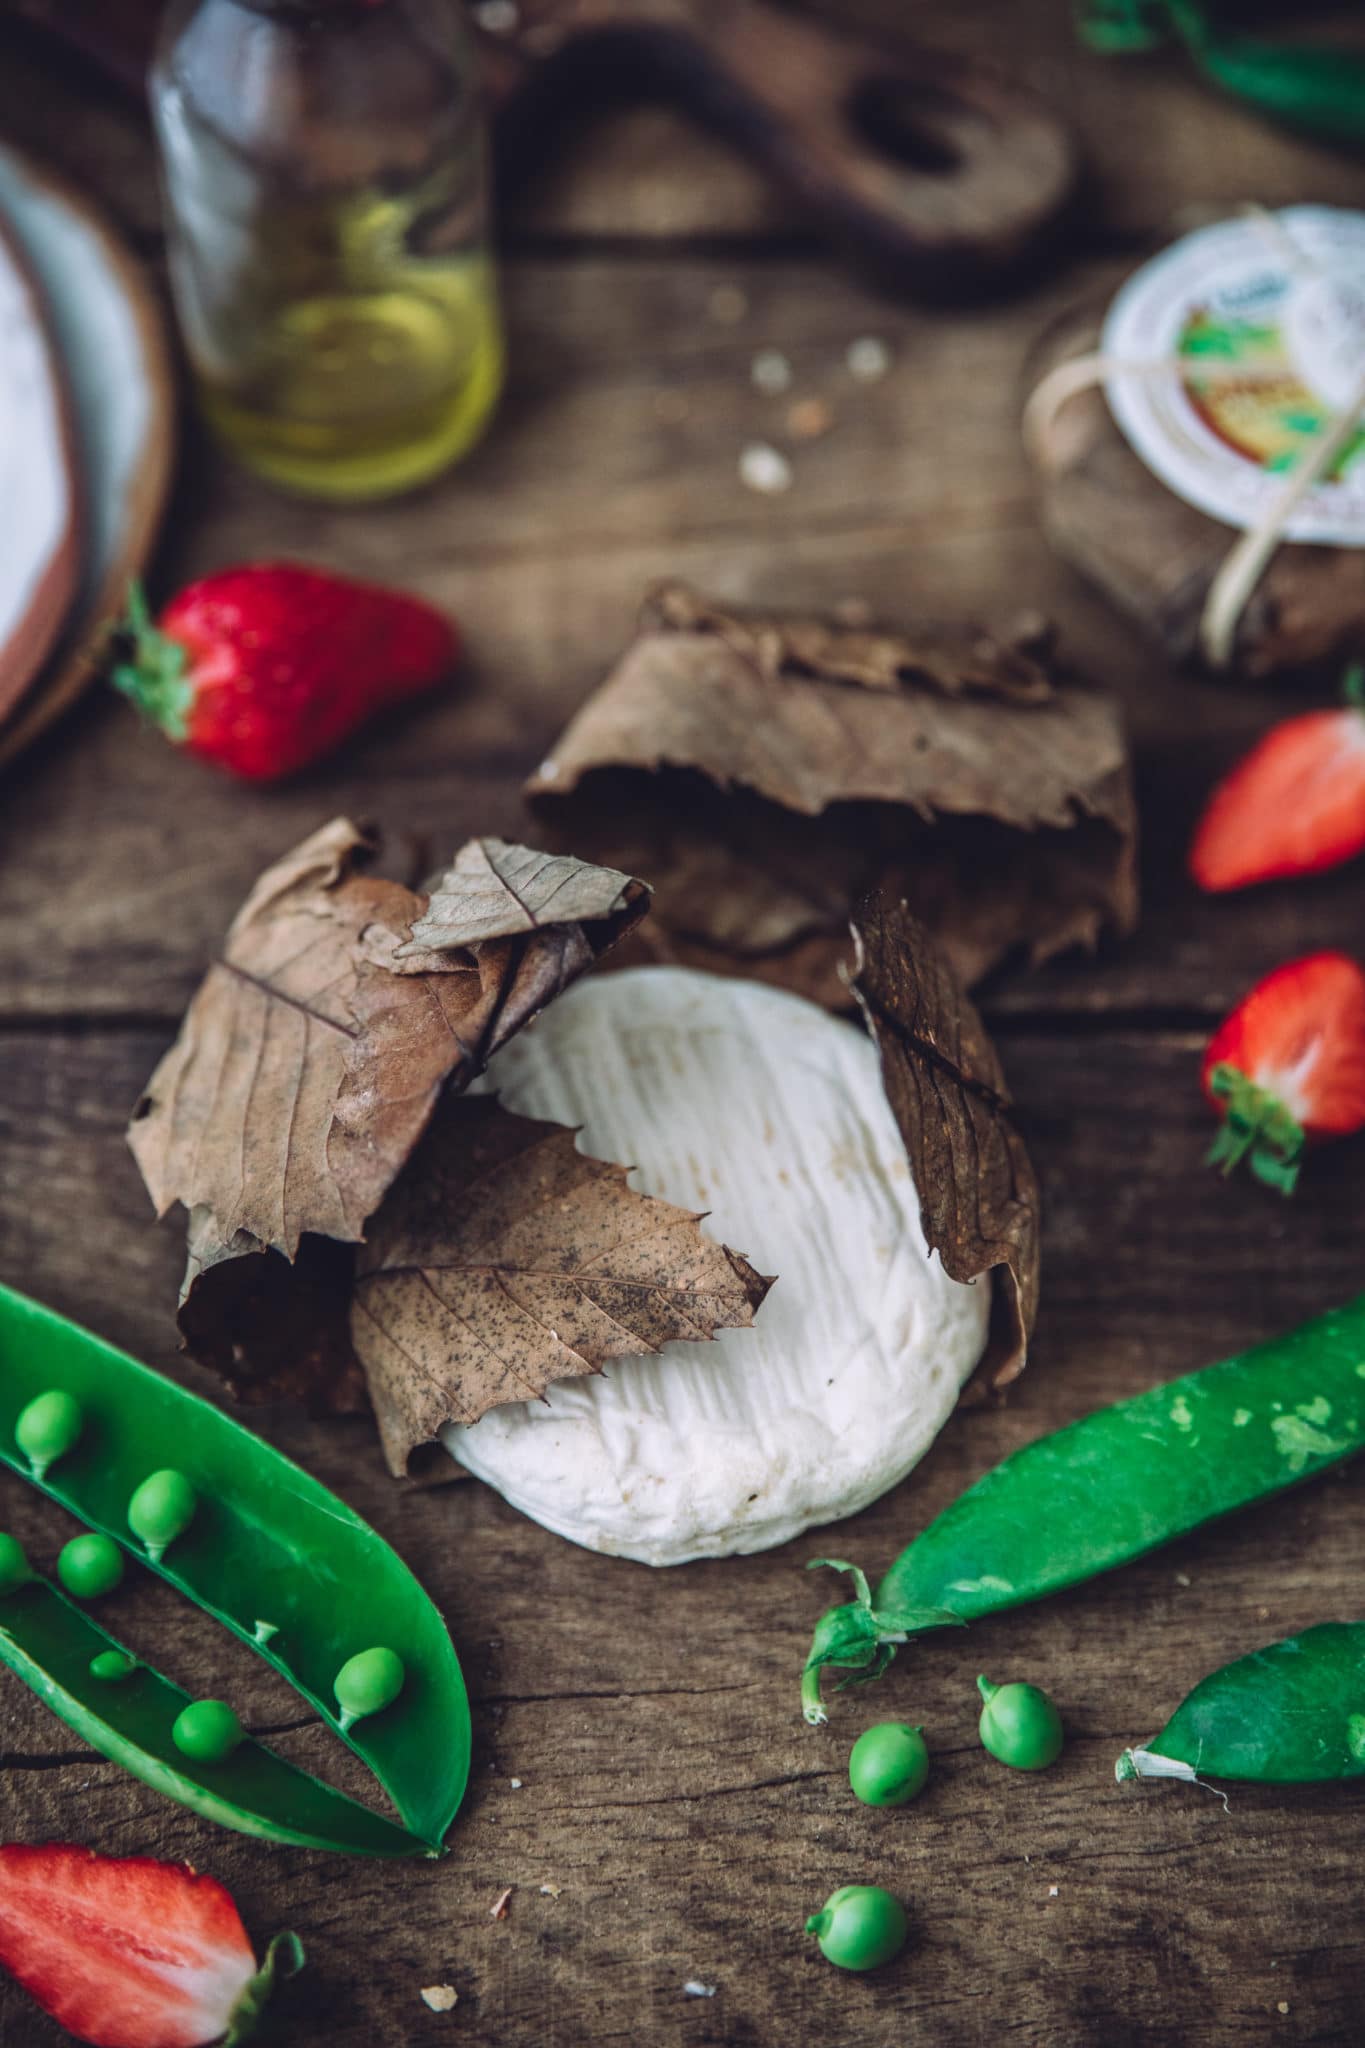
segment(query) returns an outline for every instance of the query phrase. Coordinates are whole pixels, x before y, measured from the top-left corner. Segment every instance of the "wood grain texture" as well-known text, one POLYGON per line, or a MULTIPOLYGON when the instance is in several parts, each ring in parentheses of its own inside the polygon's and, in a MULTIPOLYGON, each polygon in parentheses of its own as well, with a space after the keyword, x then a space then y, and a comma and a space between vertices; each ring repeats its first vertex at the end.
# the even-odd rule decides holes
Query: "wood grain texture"
MULTIPOLYGON (((1208 1126, 1193 1077, 1214 1014, 1277 959, 1358 935, 1365 895, 1359 870, 1212 904, 1182 884, 1181 851, 1208 777, 1265 725, 1276 699, 1189 683, 1155 657, 1046 550, 1014 429, 1019 374, 1045 323, 1121 268, 1077 264, 1029 301, 971 316, 893 310, 800 256, 574 250, 509 266, 514 385, 498 430, 463 470, 421 498, 373 514, 317 512, 274 499, 193 446, 163 555, 161 583, 250 553, 287 552, 407 582, 460 613, 474 653, 449 695, 373 731, 289 790, 247 791, 181 760, 97 695, 36 747, 0 791, 0 1274, 213 1395, 173 1346, 182 1230, 153 1224, 122 1126, 234 908, 263 864, 338 810, 381 816, 402 836, 393 871, 409 880, 473 832, 520 833, 520 780, 625 643, 644 584, 671 571, 724 600, 819 606, 860 594, 889 620, 1050 610, 1079 657, 1122 691, 1137 740, 1147 908, 1138 935, 1101 959, 996 982, 984 1005, 1044 1188, 1043 1287, 1034 1360, 1007 1407, 957 1415, 912 1479, 839 1533, 839 1549, 877 1569, 965 1483, 1036 1432, 1280 1329, 1359 1289, 1359 1142, 1317 1156, 1293 1204, 1200 1173, 1208 1126), (821 441, 784 442, 783 405, 752 390, 748 364, 762 345, 779 345, 836 421, 821 441), (797 479, 785 498, 752 498, 736 480, 739 449, 758 438, 789 448, 797 479), (842 367, 849 339, 885 337, 895 368, 862 387, 842 367), (742 289, 748 309, 730 326, 709 311, 718 286, 742 289)), ((475 1697, 476 1784, 447 1861, 397 1870, 264 1847, 206 1826, 87 1753, 18 1684, 0 1685, 3 1831, 191 1858, 230 1884, 257 1939, 293 1923, 311 1948, 310 1969, 282 1995, 277 2038, 305 2048, 398 2048, 441 2039, 489 2048, 997 2048, 1267 2048, 1355 2039, 1365 1979, 1359 1900, 1360 1787, 1206 1793, 1112 1783, 1112 1760, 1217 1663, 1317 1619, 1358 1615, 1365 1468, 1342 1474, 1086 1588, 904 1656, 876 1694, 843 1696, 828 1730, 804 1728, 795 1692, 810 1625, 832 1592, 801 1572, 820 1536, 757 1558, 657 1572, 573 1550, 474 1484, 427 1493, 393 1486, 368 1423, 258 1410, 252 1420, 383 1529, 447 1613, 475 1697), (912 1949, 880 1980, 837 1978, 798 1930, 836 1883, 891 1882, 912 1911, 912 1949), (1073 1732, 1061 1764, 1037 1781, 993 1767, 974 1742, 977 1669, 1050 1684, 1073 1732), (907 1814, 856 1807, 842 1776, 852 1735, 883 1715, 924 1720, 937 1763, 929 1791, 907 1814), (420 1988, 449 1981, 461 1996, 452 2015, 430 2014, 420 1988)), ((1358 197, 1359 166, 1274 134, 1159 61, 1109 69, 1076 57, 1062 5, 923 7, 945 39, 1012 49, 1034 84, 1073 99, 1097 160, 1092 236, 1144 234, 1178 202, 1358 197)), ((155 226, 150 160, 136 121, 12 49, 0 30, 0 121, 92 183, 123 221, 155 226)), ((347 1761, 259 1662, 158 1588, 128 1610, 128 1634, 194 1688, 227 1692, 291 1754, 346 1782, 347 1761)), ((669 191, 691 234, 708 225, 710 144, 662 145, 652 174, 626 191, 630 152, 547 184, 542 233, 602 232, 669 191)), ((66 1533, 54 1511, 7 1481, 0 1514, 44 1558, 66 1533)), ((57 2048, 59 2033, 0 1979, 0 2037, 8 2048, 57 2048)))

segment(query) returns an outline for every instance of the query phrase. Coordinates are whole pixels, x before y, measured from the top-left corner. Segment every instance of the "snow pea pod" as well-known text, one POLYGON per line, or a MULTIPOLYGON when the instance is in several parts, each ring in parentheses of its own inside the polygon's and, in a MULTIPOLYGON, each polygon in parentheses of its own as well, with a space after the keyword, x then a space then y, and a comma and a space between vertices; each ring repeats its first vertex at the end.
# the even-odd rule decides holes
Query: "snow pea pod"
POLYGON ((1284 1490, 1365 1447, 1365 1294, 1246 1353, 1099 1411, 1021 1448, 974 1484, 907 1547, 872 1593, 855 1572, 856 1600, 826 1612, 817 1627, 803 1678, 803 1711, 808 1722, 822 1721, 819 1670, 825 1663, 875 1678, 908 1637, 1043 1597, 1135 1558, 1218 1517, 1284 1490))
POLYGON ((50 1583, 36 1577, 0 1600, 0 1660, 22 1678, 55 1713, 98 1751, 150 1786, 220 1825, 275 1841, 340 1852, 391 1857, 430 1853, 427 1845, 399 1826, 297 1768, 255 1740, 243 1742, 226 1765, 205 1764, 186 1757, 172 1741, 171 1728, 190 1696, 140 1661, 116 1686, 90 1670, 96 1656, 129 1653, 50 1583))
POLYGON ((0 1459, 93 1528, 106 1534, 239 1636, 289 1681, 370 1768, 413 1835, 438 1848, 461 1801, 468 1775, 470 1740, 468 1700, 454 1649, 439 1613, 397 1554, 352 1509, 298 1466, 219 1410, 44 1307, 0 1286, 0 1459), (186 1475, 196 1502, 193 1518, 160 1555, 139 1541, 127 1523, 130 1499, 148 1475, 171 1469, 186 1475), (405 1675, 401 1694, 385 1709, 344 1725, 332 1688, 338 1673, 353 1655, 381 1645, 397 1653, 405 1675), (72 1396, 81 1410, 80 1434, 63 1454, 38 1471, 15 1441, 17 1417, 36 1397, 56 1388, 72 1396))
POLYGON ((1117 1779, 1168 1777, 1192 1782, 1197 1775, 1266 1783, 1325 1782, 1365 1776, 1365 1622, 1329 1622, 1251 1653, 1219 1669, 1196 1686, 1149 1745, 1124 1752, 1116 1766, 1117 1779))

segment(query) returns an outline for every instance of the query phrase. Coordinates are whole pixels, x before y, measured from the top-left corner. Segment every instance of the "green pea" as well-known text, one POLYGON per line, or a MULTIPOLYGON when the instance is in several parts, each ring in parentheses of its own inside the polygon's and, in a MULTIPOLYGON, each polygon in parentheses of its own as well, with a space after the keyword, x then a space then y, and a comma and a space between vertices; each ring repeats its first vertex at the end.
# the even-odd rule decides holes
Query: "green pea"
POLYGON ((823 1956, 838 1967, 852 1971, 871 1970, 893 1959, 905 1945, 909 1930, 905 1910, 895 1896, 879 1886, 845 1886, 832 1893, 822 1910, 807 1920, 806 1931, 817 1936, 823 1956))
POLYGON ((89 1669, 92 1676, 105 1683, 118 1684, 127 1679, 138 1667, 136 1660, 124 1651, 112 1648, 95 1655, 90 1662, 89 1669))
POLYGON ((872 1806, 891 1807, 908 1803, 924 1788, 929 1772, 929 1753, 920 1727, 888 1722, 869 1727, 854 1743, 849 1760, 849 1781, 854 1794, 862 1802, 872 1806))
POLYGON ((61 1550, 57 1562, 57 1575, 67 1592, 79 1599, 93 1599, 105 1595, 118 1586, 124 1576, 124 1559, 121 1550, 107 1535, 88 1533, 72 1539, 61 1550))
POLYGON ((84 1419, 79 1404, 68 1392, 53 1389, 38 1395, 23 1408, 16 1422, 15 1437, 19 1447, 29 1460, 35 1476, 41 1479, 49 1466, 73 1448, 81 1433, 84 1419))
POLYGON ((1046 1768, 1058 1758, 1063 1746, 1063 1731, 1059 1712, 1047 1694, 1033 1684, 1016 1682, 997 1687, 983 1676, 978 1678, 978 1688, 984 1702, 979 1723, 981 1741, 990 1754, 1016 1769, 1035 1770, 1046 1768))
POLYGON ((231 1706, 223 1701, 210 1699, 193 1702, 184 1708, 172 1726, 172 1739, 183 1753, 200 1762, 220 1762, 226 1760, 244 1739, 245 1732, 238 1716, 231 1706))
POLYGON ((345 1731, 356 1719, 379 1712, 397 1698, 403 1687, 405 1674, 402 1662, 390 1648, 374 1647, 353 1655, 341 1668, 334 1682, 334 1691, 341 1709, 340 1724, 345 1731))
POLYGON ((16 1538, 6 1533, 0 1535, 0 1596, 14 1592, 30 1581, 33 1576, 23 1546, 16 1538))
POLYGON ((159 1562, 166 1548, 183 1533, 193 1519, 197 1504, 195 1491, 184 1474, 173 1468, 165 1468, 154 1472, 141 1482, 131 1497, 128 1509, 128 1522, 131 1529, 145 1544, 153 1562, 159 1562))

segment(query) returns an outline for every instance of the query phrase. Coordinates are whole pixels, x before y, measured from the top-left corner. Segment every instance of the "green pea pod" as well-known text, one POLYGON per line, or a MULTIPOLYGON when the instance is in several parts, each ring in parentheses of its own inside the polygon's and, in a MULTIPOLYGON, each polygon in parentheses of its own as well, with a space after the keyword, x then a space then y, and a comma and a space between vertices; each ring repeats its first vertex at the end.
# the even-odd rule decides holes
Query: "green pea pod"
POLYGON ((254 1740, 245 1741, 226 1764, 209 1765, 186 1758, 174 1744, 169 1730, 190 1696, 141 1662, 116 1685, 91 1674, 91 1660, 123 1648, 49 1582, 36 1578, 0 1599, 0 1658, 91 1746, 158 1791, 223 1826, 276 1841, 341 1852, 394 1857, 432 1852, 410 1833, 297 1768, 254 1740))
POLYGON ((1240 1658, 1208 1676, 1187 1697, 1149 1745, 1123 1752, 1115 1768, 1118 1780, 1163 1777, 1190 1781, 1203 1776, 1274 1784, 1344 1780, 1365 1775, 1365 1622, 1328 1622, 1240 1658))
MULTIPOLYGON (((93 1528, 104 1532, 241 1638, 284 1676, 366 1763, 422 1847, 438 1848, 464 1796, 472 1736, 467 1696, 455 1652, 440 1614, 399 1557, 350 1507, 291 1461, 216 1408, 56 1314, 0 1286, 0 1459, 93 1528), (186 1474, 198 1502, 191 1522, 159 1555, 132 1535, 128 1502, 145 1478, 164 1467, 186 1474), (400 1696, 381 1711, 345 1725, 333 1694, 334 1678, 351 1657, 379 1645, 396 1652, 406 1676, 400 1696), (33 1398, 55 1388, 69 1393, 81 1407, 82 1425, 74 1445, 40 1471, 17 1447, 17 1417, 33 1398)), ((116 1723, 120 1711, 109 1701, 105 1714, 116 1723)))
POLYGON ((874 1591, 858 1573, 855 1601, 828 1611, 817 1626, 802 1681, 805 1719, 821 1722, 820 1666, 840 1666, 860 1678, 879 1676, 900 1642, 930 1629, 1030 1602, 1134 1559, 1218 1517, 1277 1493, 1365 1448, 1365 1300, 1363 1296, 1251 1351, 1090 1415, 1015 1452, 952 1503, 899 1557, 874 1591))
POLYGON ((1324 140, 1360 147, 1365 144, 1365 57, 1352 48, 1273 43, 1226 34, 1197 0, 1078 0, 1076 15, 1079 33, 1091 48, 1109 55, 1151 51, 1175 34, 1211 82, 1277 120, 1324 140))

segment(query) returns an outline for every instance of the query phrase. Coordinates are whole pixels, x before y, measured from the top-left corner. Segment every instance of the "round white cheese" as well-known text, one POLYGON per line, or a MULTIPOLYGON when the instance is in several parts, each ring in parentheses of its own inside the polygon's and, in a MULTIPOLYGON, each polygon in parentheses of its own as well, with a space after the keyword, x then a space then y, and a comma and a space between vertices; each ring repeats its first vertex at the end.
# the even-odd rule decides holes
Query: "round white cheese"
POLYGON ((926 1248, 904 1147, 882 1088, 878 1054, 864 1033, 801 998, 758 984, 663 966, 590 977, 561 998, 495 1058, 482 1084, 518 1114, 580 1126, 584 1152, 633 1166, 632 1187, 707 1214, 706 1229, 777 1280, 750 1328, 720 1330, 713 1342, 668 1344, 660 1355, 620 1360, 606 1372, 552 1385, 546 1400, 495 1408, 471 1426, 448 1425, 443 1440, 460 1463, 545 1527, 595 1550, 661 1565, 759 1550, 861 1509, 905 1476, 930 1446, 985 1347, 990 1287, 953 1282, 926 1248))

